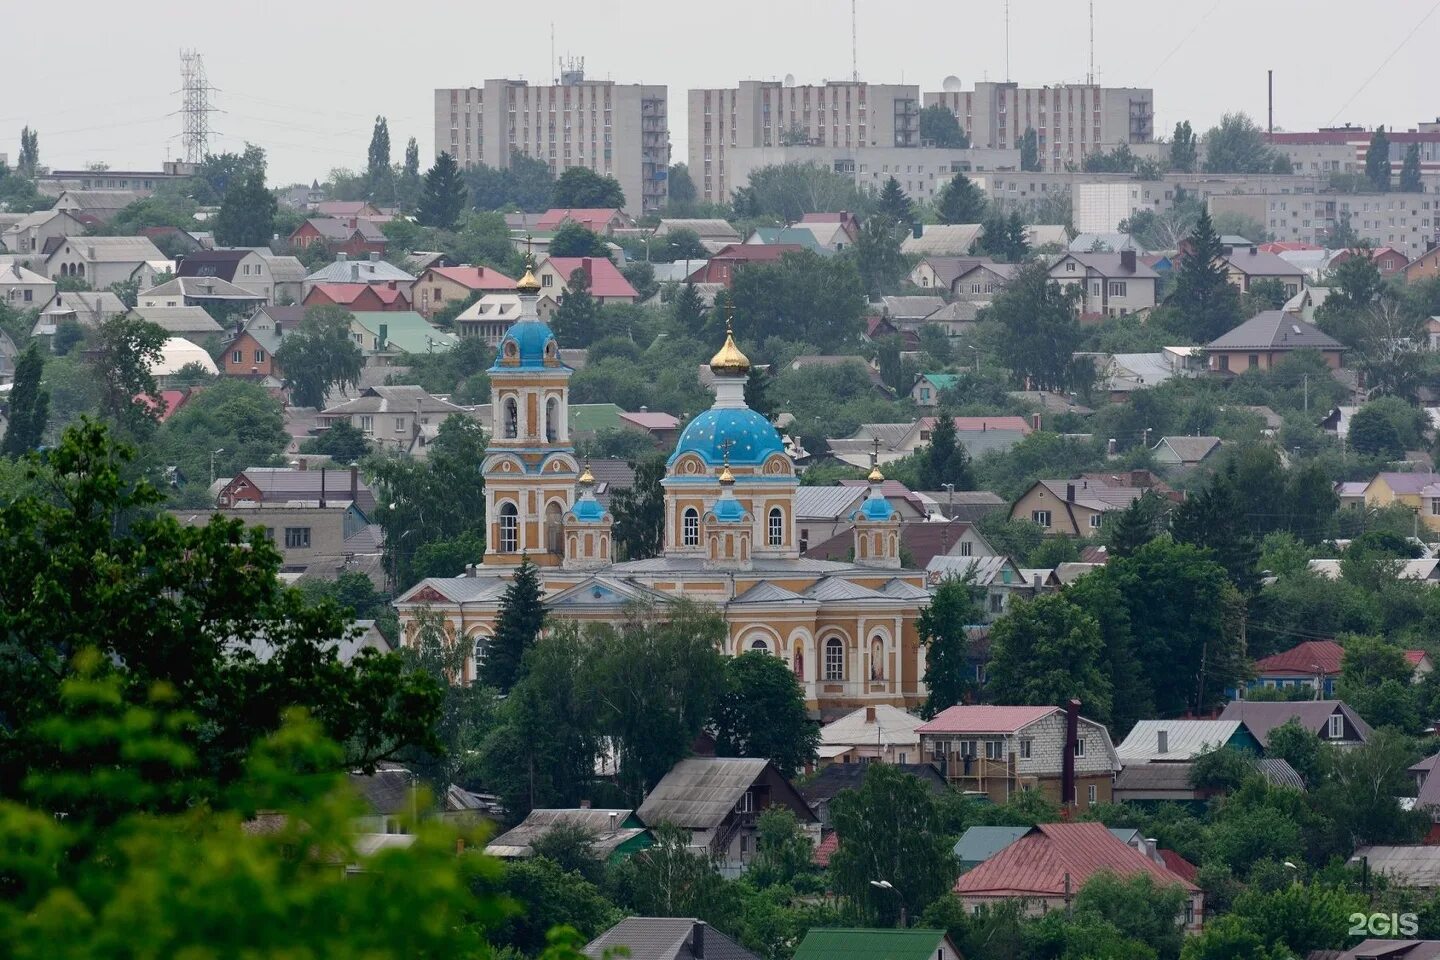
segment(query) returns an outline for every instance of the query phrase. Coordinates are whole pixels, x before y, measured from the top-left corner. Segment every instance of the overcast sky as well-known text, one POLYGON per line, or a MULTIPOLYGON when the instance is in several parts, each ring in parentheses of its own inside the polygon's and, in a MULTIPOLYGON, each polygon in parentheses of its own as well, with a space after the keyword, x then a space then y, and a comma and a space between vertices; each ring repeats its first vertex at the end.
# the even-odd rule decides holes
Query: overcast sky
MULTIPOLYGON (((362 168, 374 115, 387 115, 397 162, 407 137, 416 136, 426 166, 433 155, 433 88, 479 84, 487 78, 549 79, 552 17, 557 55, 584 55, 589 77, 668 85, 673 159, 685 159, 685 90, 794 74, 800 83, 847 78, 851 73, 850 8, 843 0, 729 0, 719 5, 552 0, 545 4, 502 2, 258 0, 239 5, 132 8, 98 0, 71 0, 60 15, 52 4, 7 3, 0 20, 14 41, 4 45, 9 95, 0 109, 0 151, 15 159, 22 124, 39 129, 42 163, 61 169, 101 160, 113 168, 150 169, 181 152, 180 48, 202 52, 213 87, 212 153, 258 142, 268 151, 271 185, 322 178, 332 167, 362 168)), ((1395 0, 1365 8, 1337 0, 1202 0, 1192 5, 1096 0, 1095 65, 1104 85, 1154 87, 1157 132, 1166 134, 1183 118, 1203 132, 1225 112, 1243 110, 1264 124, 1266 69, 1276 70, 1276 127, 1298 131, 1341 121, 1409 128, 1440 113, 1440 100, 1429 81, 1440 31, 1439 1, 1395 0)), ((864 81, 914 83, 933 91, 951 74, 965 83, 1006 77, 1004 1, 995 0, 858 0, 858 68, 864 81)), ((1025 85, 1084 81, 1088 59, 1087 6, 1078 0, 1011 0, 1010 78, 1025 85)))

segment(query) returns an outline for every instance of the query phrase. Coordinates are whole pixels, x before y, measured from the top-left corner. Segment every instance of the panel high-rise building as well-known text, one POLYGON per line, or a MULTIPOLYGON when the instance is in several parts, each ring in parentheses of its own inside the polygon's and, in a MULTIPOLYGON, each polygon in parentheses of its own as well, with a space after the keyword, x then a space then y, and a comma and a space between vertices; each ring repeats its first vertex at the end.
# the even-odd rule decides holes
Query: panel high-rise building
POLYGON ((626 197, 625 211, 636 216, 659 211, 666 203, 670 154, 666 86, 617 83, 584 79, 583 69, 567 70, 556 85, 532 85, 523 80, 491 79, 476 87, 435 89, 435 153, 449 152, 463 168, 481 164, 504 169, 514 151, 546 161, 557 178, 567 168, 581 166, 618 180, 626 197))

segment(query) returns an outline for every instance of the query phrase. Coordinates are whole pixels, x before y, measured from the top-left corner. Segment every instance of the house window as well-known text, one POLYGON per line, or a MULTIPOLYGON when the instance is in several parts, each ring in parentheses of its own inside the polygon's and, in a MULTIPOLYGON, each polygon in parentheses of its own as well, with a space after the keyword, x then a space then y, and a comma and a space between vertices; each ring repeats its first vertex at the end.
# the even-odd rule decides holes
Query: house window
POLYGON ((1194 924, 1195 918, 1195 906, 1193 901, 1186 900, 1185 909, 1185 925, 1190 926, 1194 924))
POLYGON ((961 541, 960 545, 960 556, 965 557, 971 557, 973 554, 973 544, 968 541, 961 541))
POLYGON ((747 790, 737 804, 735 808, 735 812, 740 813, 750 813, 754 812, 754 796, 753 791, 747 790))
POLYGON ((1259 355, 1253 353, 1248 355, 1248 369, 1254 369, 1259 367, 1259 355))
POLYGON ((1124 281, 1109 281, 1108 285, 1109 291, 1109 296, 1114 297, 1125 297, 1127 294, 1127 283, 1124 281))
POLYGON ((258 349, 254 351, 254 362, 258 364, 264 361, 265 357, 263 350, 258 349))
POLYGON ((770 649, 768 642, 760 637, 751 642, 750 647, 750 651, 769 655, 770 649))
POLYGON ((235 364, 243 364, 243 351, 237 350, 232 353, 232 362, 235 364))
POLYGON ((476 637, 474 641, 473 650, 474 663, 477 676, 481 667, 485 660, 488 652, 488 638, 482 637, 476 637))
POLYGON ((825 680, 830 681, 842 681, 845 675, 844 666, 844 650, 843 641, 837 637, 831 637, 826 641, 825 650, 825 680))
POLYGON ((548 288, 553 286, 553 276, 549 274, 542 275, 541 281, 542 287, 548 288))
POLYGON ((364 415, 360 417, 360 427, 361 431, 368 434, 373 432, 373 417, 368 415, 364 415))
POLYGON ((1019 742, 1019 758, 1023 760, 1027 760, 1031 759, 1033 746, 1033 738, 1022 738, 1019 742))
POLYGON ((402 417, 397 417, 395 420, 395 432, 403 432, 406 427, 406 420, 402 417))
POLYGON ((286 527, 285 532, 285 547, 291 549, 306 549, 310 547, 311 541, 311 531, 309 527, 286 527))
POLYGON ((1098 790, 1096 785, 1092 783, 1087 786, 1087 800, 1090 805, 1093 805, 1097 803, 1098 790))
POLYGON ((1228 354, 1223 354, 1219 356, 1219 369, 1228 372, 1230 368, 1230 358, 1228 354))
POLYGON ((506 553, 515 553, 518 549, 518 512, 515 503, 507 502, 500 507, 500 551, 506 553))
POLYGON ((1076 269, 1075 261, 1071 260, 1066 260, 1066 272, 1074 273, 1076 269))
POLYGON ((504 433, 506 438, 512 439, 518 437, 518 408, 516 400, 512 397, 504 400, 504 433))
POLYGON ((682 522, 682 542, 684 546, 691 547, 698 546, 699 542, 698 526, 699 522, 698 512, 692 507, 684 511, 682 522))
POLYGON ((1004 602, 1004 594, 996 592, 989 595, 989 604, 990 612, 997 614, 1003 612, 1004 602))
POLYGON ((1077 758, 1083 758, 1085 755, 1085 739, 1082 737, 1078 737, 1074 747, 1074 756, 1077 758))
POLYGON ((1342 715, 1338 714, 1333 714, 1328 719, 1328 724, 1327 735, 1329 739, 1342 739, 1344 735, 1344 719, 1342 715))
POLYGON ((1049 510, 1036 510, 1032 512, 1032 521, 1037 524, 1045 528, 1049 528, 1051 524, 1051 514, 1049 510))
POLYGON ((28 289, 23 291, 23 302, 32 302, 33 298, 33 291, 28 289))
POLYGON ((1101 526, 1102 516, 1098 512, 1089 516, 1089 528, 1098 530, 1101 526))
POLYGON ((985 758, 988 760, 999 760, 1003 758, 1004 742, 999 740, 987 740, 985 743, 985 758))
POLYGON ((783 533, 784 529, 783 514, 781 508, 772 508, 768 515, 768 545, 773 546, 780 546, 783 542, 783 533))

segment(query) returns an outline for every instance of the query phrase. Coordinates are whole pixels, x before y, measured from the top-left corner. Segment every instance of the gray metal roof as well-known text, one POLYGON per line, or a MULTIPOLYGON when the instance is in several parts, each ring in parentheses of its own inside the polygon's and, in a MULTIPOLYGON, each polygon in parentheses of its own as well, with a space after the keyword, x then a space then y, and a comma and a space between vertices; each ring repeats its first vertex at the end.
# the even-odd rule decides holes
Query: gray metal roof
POLYGON ((955 858, 963 863, 979 863, 987 860, 1016 841, 1032 828, 1025 826, 974 826, 967 829, 953 847, 955 858))
POLYGON ((438 413, 450 414, 465 412, 464 408, 437 397, 416 385, 382 385, 367 388, 358 396, 324 410, 322 414, 327 417, 361 414, 400 412, 413 414, 418 410, 421 414, 438 413))
POLYGON ((1236 700, 1227 704, 1220 715, 1221 720, 1240 720, 1263 746, 1268 746, 1270 731, 1293 718, 1311 732, 1322 733, 1331 715, 1338 711, 1346 717, 1346 722, 1357 731, 1362 742, 1368 741, 1373 731, 1344 701, 1333 700, 1277 702, 1236 700))
POLYGON ((134 313, 144 320, 160 327, 170 333, 180 334, 193 333, 199 334, 220 333, 223 328, 200 306, 156 307, 140 306, 133 309, 134 313))
POLYGON ((1366 858, 1371 871, 1384 875, 1405 886, 1423 889, 1434 889, 1440 886, 1440 846, 1426 845, 1371 845, 1359 847, 1355 852, 1356 856, 1366 858))
POLYGON ((730 603, 773 603, 777 602, 792 603, 802 603, 811 602, 792 591, 768 581, 762 581, 733 599, 730 603))
POLYGON ((1345 346, 1326 334, 1317 327, 1281 310, 1271 310, 1262 312, 1207 344, 1208 350, 1288 350, 1315 349, 1331 351, 1346 350, 1345 346))
POLYGON ((1127 764, 1155 760, 1174 761, 1190 759, 1210 748, 1224 747, 1242 726, 1239 720, 1164 719, 1143 719, 1138 721, 1117 749, 1120 759, 1127 764), (1159 734, 1165 731, 1167 743, 1165 752, 1160 752, 1158 746, 1159 734))
POLYGON ((698 960, 694 942, 696 928, 702 928, 700 950, 704 960, 761 960, 758 956, 740 946, 732 939, 701 921, 691 918, 629 917, 586 945, 584 953, 599 960, 607 951, 624 946, 629 960, 698 960))
POLYGON ((835 577, 826 577, 804 591, 804 596, 816 600, 829 602, 888 601, 892 598, 863 586, 835 577))
POLYGON ((642 822, 652 826, 667 822, 686 829, 710 829, 721 823, 760 776, 768 763, 766 759, 693 757, 681 761, 666 774, 645 799, 637 813, 642 822))
POLYGON ((646 832, 645 828, 624 826, 634 811, 627 809, 608 809, 580 808, 576 809, 533 809, 520 824, 497 837, 486 848, 486 854, 509 858, 523 858, 532 855, 534 844, 559 826, 572 826, 586 830, 592 838, 592 849, 601 856, 606 856, 627 841, 646 832))
POLYGON ((403 270, 383 260, 361 260, 339 259, 309 274, 304 278, 306 283, 375 283, 393 280, 409 283, 415 281, 415 277, 403 270))
POLYGON ((795 491, 794 510, 797 521, 816 520, 838 520, 848 517, 865 494, 864 488, 835 486, 800 486, 795 491))
POLYGON ((1130 763, 1117 773, 1114 783, 1115 790, 1134 791, 1189 791, 1194 789, 1190 778, 1194 763, 1188 762, 1130 763))
POLYGON ((1156 446, 1156 453, 1162 445, 1169 448, 1181 463, 1198 463, 1221 445, 1220 438, 1212 436, 1174 436, 1172 437, 1163 437, 1156 446))

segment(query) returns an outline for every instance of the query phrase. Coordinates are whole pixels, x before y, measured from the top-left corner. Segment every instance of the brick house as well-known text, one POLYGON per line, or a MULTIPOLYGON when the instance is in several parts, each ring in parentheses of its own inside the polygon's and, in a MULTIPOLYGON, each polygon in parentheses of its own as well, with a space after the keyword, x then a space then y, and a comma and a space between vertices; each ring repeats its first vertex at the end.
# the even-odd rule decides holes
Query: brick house
POLYGON ((339 306, 352 312, 403 312, 412 309, 408 298, 398 281, 393 280, 378 284, 352 283, 319 283, 314 285, 302 302, 305 307, 339 306))
POLYGON ((305 308, 300 306, 283 306, 267 305, 258 310, 251 318, 238 327, 236 334, 224 350, 220 368, 222 375, 256 378, 271 376, 279 378, 283 375, 273 356, 278 349, 284 332, 295 329, 303 319, 305 308))
POLYGON ((1254 282, 1262 280, 1276 280, 1280 282, 1287 298, 1295 296, 1303 288, 1305 275, 1302 269, 1276 254, 1265 253, 1252 246, 1244 249, 1236 249, 1222 258, 1229 281, 1242 292, 1248 292, 1254 282))
POLYGON ((383 256, 388 243, 386 236, 374 222, 354 217, 344 218, 309 218, 293 231, 289 238, 292 249, 306 248, 315 243, 322 243, 333 253, 343 252, 352 257, 361 257, 373 252, 383 256))
POLYGON ((245 502, 281 504, 296 500, 323 502, 333 500, 353 503, 367 517, 375 509, 376 499, 373 491, 359 474, 358 467, 343 469, 322 468, 313 470, 284 467, 254 467, 244 470, 223 484, 217 496, 216 506, 223 509, 234 508, 245 502))
POLYGON ((559 299, 568 291, 570 279, 577 270, 583 270, 589 279, 589 294, 601 305, 612 303, 633 304, 639 295, 611 261, 602 257, 547 257, 533 271, 541 284, 540 300, 536 311, 546 320, 558 306, 559 299))
POLYGON ((1290 353, 1297 350, 1314 350, 1320 352, 1332 369, 1340 369, 1347 347, 1314 326, 1283 310, 1269 310, 1260 313, 1207 344, 1204 348, 1210 372, 1236 374, 1250 369, 1271 370, 1290 353))
POLYGON ((1050 268, 1049 275, 1057 284, 1067 288, 1078 287, 1082 295, 1077 307, 1083 316, 1121 316, 1142 310, 1148 310, 1156 306, 1156 286, 1159 276, 1151 267, 1139 261, 1134 249, 1116 253, 1066 253, 1050 268))
POLYGON ((1122 765, 1104 725, 1078 716, 1079 701, 1071 701, 1069 707, 966 705, 948 707, 917 729, 922 757, 936 765, 954 788, 986 794, 993 802, 1002 803, 1023 789, 1040 789, 1049 799, 1082 809, 1111 800, 1114 776, 1122 765))
POLYGON ((620 210, 612 208, 551 208, 542 215, 535 225, 535 231, 543 233, 550 233, 556 231, 566 223, 575 223, 601 236, 611 236, 616 230, 634 226, 634 221, 620 210))
POLYGON ((516 281, 490 266, 432 266, 422 272, 410 289, 410 299, 414 309, 427 319, 435 312, 457 301, 463 302, 476 294, 514 291, 516 281))
POLYGON ((750 263, 773 263, 779 261, 785 254, 802 252, 805 248, 798 244, 778 244, 732 244, 723 248, 701 267, 685 279, 690 283, 721 283, 728 289, 731 285, 734 271, 750 263))

